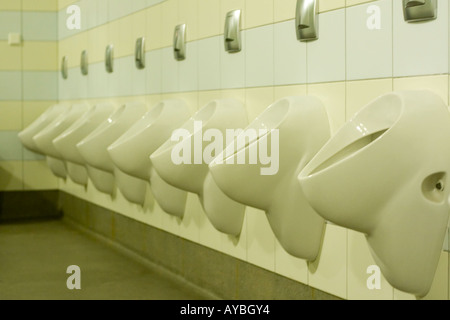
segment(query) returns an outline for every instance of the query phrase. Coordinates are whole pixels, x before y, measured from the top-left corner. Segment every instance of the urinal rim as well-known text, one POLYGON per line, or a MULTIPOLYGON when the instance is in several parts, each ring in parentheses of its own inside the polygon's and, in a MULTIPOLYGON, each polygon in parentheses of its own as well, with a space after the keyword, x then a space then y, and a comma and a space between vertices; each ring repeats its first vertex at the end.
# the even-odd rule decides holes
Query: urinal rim
POLYGON ((42 153, 37 146, 33 138, 40 132, 49 126, 54 121, 63 113, 67 111, 70 107, 70 105, 64 104, 54 104, 48 108, 36 119, 33 122, 20 132, 18 133, 18 137, 25 146, 25 147, 30 148, 33 152, 42 153), (59 108, 63 109, 59 113, 55 113, 59 108), (49 120, 49 118, 54 112, 55 114, 49 120))
POLYGON ((233 153, 229 155, 227 151, 228 147, 211 162, 210 167, 214 166, 214 165, 219 159, 225 163, 229 160, 234 157, 239 153, 246 150, 252 145, 259 142, 264 139, 271 135, 273 131, 280 127, 287 119, 290 111, 296 103, 301 103, 300 99, 304 100, 309 99, 309 100, 313 99, 320 102, 318 99, 310 96, 287 96, 277 100, 270 105, 254 120, 245 128, 243 133, 239 134, 234 140, 235 141, 241 137, 247 130, 252 129, 256 130, 259 128, 255 124, 256 122, 261 121, 261 117, 266 117, 270 118, 270 113, 275 111, 272 110, 280 106, 281 103, 286 102, 289 104, 284 108, 287 108, 283 113, 282 117, 263 134, 261 136, 259 129, 256 139, 246 141, 245 145, 235 149, 233 153))
MULTIPOLYGON (((74 104, 69 107, 67 111, 61 114, 53 121, 47 126, 37 134, 33 136, 33 140, 38 148, 41 149, 36 142, 44 137, 47 139, 48 136, 54 135, 54 130, 59 127, 70 117, 76 116, 76 114, 81 110, 77 109, 82 106, 83 107, 87 107, 87 104, 74 104)), ((60 135, 58 134, 57 136, 52 138, 49 142, 58 153, 59 157, 52 156, 57 159, 64 160, 64 159, 60 153, 53 145, 53 140, 60 135)), ((74 120, 63 132, 73 125, 77 120, 74 120)), ((89 110, 80 111, 82 115, 89 110)), ((47 153, 42 151, 43 154, 48 155, 47 153)))
MULTIPOLYGON (((112 112, 114 112, 114 106, 111 104, 97 104, 92 106, 91 106, 89 110, 69 128, 59 136, 54 139, 53 142, 54 143, 57 141, 65 140, 65 139, 70 137, 74 134, 77 134, 78 130, 84 126, 86 124, 91 121, 93 114, 94 116, 97 112, 101 112, 103 111, 98 108, 103 105, 106 106, 111 106, 112 108, 112 112)), ((102 122, 105 120, 101 121, 102 122)))
POLYGON ((369 148, 379 144, 381 139, 391 135, 393 130, 401 120, 406 108, 405 103, 405 99, 402 95, 402 91, 398 92, 391 92, 375 99, 370 102, 358 112, 333 136, 330 139, 301 172, 298 177, 301 180, 315 177, 335 168, 345 162, 350 160, 364 152, 369 148), (339 150, 328 156, 323 160, 317 163, 315 159, 321 155, 328 147, 334 143, 335 139, 342 135, 351 127, 352 128, 356 127, 355 122, 360 116, 372 107, 376 103, 380 103, 384 100, 392 97, 396 97, 399 103, 397 106, 399 110, 396 118, 389 127, 378 137, 363 147, 349 155, 331 164, 324 168, 316 170, 343 150, 362 139, 366 138, 378 132, 374 132, 368 135, 364 135, 360 136, 356 139, 352 139, 350 142, 346 140, 344 145, 339 148, 339 150))
POLYGON ((216 99, 211 101, 210 101, 203 107, 199 110, 192 116, 179 128, 174 130, 185 130, 189 131, 189 135, 178 141, 174 141, 170 138, 156 150, 149 158, 154 159, 170 151, 177 145, 183 142, 192 138, 198 131, 193 130, 189 130, 197 120, 202 122, 202 126, 201 130, 208 126, 208 124, 215 114, 220 106, 220 102, 227 99, 216 99), (207 120, 203 119, 203 115, 208 113, 207 120))
MULTIPOLYGON (((129 102, 120 105, 107 119, 100 124, 98 128, 97 128, 77 144, 77 148, 82 148, 86 145, 91 143, 96 140, 104 134, 106 130, 107 130, 118 121, 128 108, 129 109, 138 107, 142 107, 146 108, 146 104, 141 102, 129 102)), ((110 146, 108 145, 106 148, 110 146)))
MULTIPOLYGON (((108 103, 102 103, 100 104, 96 104, 90 107, 88 111, 70 127, 60 135, 53 140, 53 143, 56 149, 59 144, 63 145, 67 139, 71 139, 72 135, 76 135, 82 129, 92 121, 92 117, 99 113, 108 113, 108 109, 110 109, 109 115, 98 124, 99 125, 105 121, 115 110, 115 105, 108 103)), ((58 150, 62 155, 65 160, 73 162, 80 165, 84 164, 84 160, 76 159, 72 157, 68 157, 64 154, 67 152, 62 152, 58 150)), ((90 132, 82 137, 72 146, 69 148, 74 148, 79 156, 79 158, 83 158, 80 153, 76 145, 98 128, 96 128, 90 132)), ((73 149, 69 152, 72 153, 73 149)))
POLYGON ((126 144, 135 139, 144 131, 155 124, 158 119, 163 116, 164 110, 164 105, 162 101, 149 110, 146 114, 139 119, 133 126, 112 144, 108 147, 108 151, 109 150, 120 147, 121 145, 126 144), (148 122, 148 118, 153 118, 148 122))

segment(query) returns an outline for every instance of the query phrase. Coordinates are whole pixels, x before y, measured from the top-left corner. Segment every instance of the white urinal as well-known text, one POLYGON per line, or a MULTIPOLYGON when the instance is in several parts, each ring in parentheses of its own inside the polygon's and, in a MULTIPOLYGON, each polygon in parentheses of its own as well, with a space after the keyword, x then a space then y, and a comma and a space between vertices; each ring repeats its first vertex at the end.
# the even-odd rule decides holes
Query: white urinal
POLYGON ((43 113, 33 122, 26 128, 19 133, 19 138, 24 146, 28 149, 36 153, 43 154, 43 153, 36 145, 33 139, 33 137, 45 128, 52 122, 60 115, 69 109, 69 105, 62 105, 58 104, 50 107, 43 113))
POLYGON ((430 289, 441 252, 449 217, 450 169, 450 115, 444 102, 436 95, 427 91, 407 91, 387 94, 379 98, 364 108, 329 141, 299 175, 299 180, 306 197, 319 214, 329 221, 365 234, 374 259, 387 279, 395 288, 423 297, 430 289))
POLYGON ((47 156, 47 163, 53 173, 57 176, 63 178, 67 178, 67 169, 66 164, 62 156, 54 146, 52 142, 58 136, 67 129, 88 111, 89 107, 87 104, 74 104, 68 109, 42 130, 33 137, 33 141, 37 147, 43 154, 47 156))
MULTIPOLYGON (((113 196, 115 188, 115 166, 107 150, 107 148, 125 132, 146 113, 147 109, 145 104, 141 103, 127 103, 121 107, 116 111, 95 130, 76 145, 87 166, 89 177, 97 189, 102 192, 113 196)), ((145 197, 145 185, 140 180, 122 173, 117 173, 121 175, 117 179, 129 180, 130 189, 140 198, 145 197)))
POLYGON ((66 161, 68 175, 75 183, 86 186, 88 181, 88 175, 85 162, 76 145, 89 134, 98 128, 98 126, 111 116, 115 109, 114 105, 107 103, 102 103, 94 106, 82 117, 63 133, 53 140, 54 146, 66 161))
MULTIPOLYGON (((221 232, 236 236, 240 234, 243 222, 245 207, 224 195, 211 178, 208 167, 213 157, 217 156, 226 145, 227 130, 243 129, 248 123, 245 110, 241 102, 231 99, 215 100, 209 103, 199 111, 163 145, 150 157, 155 170, 163 180, 180 189, 197 194, 208 217, 215 228, 221 232)), ((162 194, 157 188, 158 180, 151 184, 155 194, 162 194)))
MULTIPOLYGON (((123 135, 107 149, 114 163, 119 170, 127 174, 140 179, 149 183, 151 178, 151 163, 149 158, 151 154, 163 144, 171 135, 174 130, 180 127, 189 119, 190 115, 189 109, 185 103, 181 100, 166 100, 159 103, 154 107, 123 135)), ((168 213, 178 216, 183 214, 186 198, 186 193, 167 184, 163 197, 158 197, 160 206, 168 213)), ((130 201, 143 205, 141 202, 136 202, 135 194, 131 193, 129 187, 121 181, 117 181, 117 185, 122 194, 130 201)))
POLYGON ((330 138, 330 131, 328 118, 325 108, 317 98, 305 96, 303 97, 288 97, 281 99, 270 106, 243 132, 236 139, 234 144, 230 146, 210 164, 211 173, 218 186, 230 197, 239 202, 265 211, 271 227, 276 237, 285 250, 293 256, 311 261, 315 260, 320 250, 325 221, 311 208, 298 184, 297 176, 304 167, 330 138))

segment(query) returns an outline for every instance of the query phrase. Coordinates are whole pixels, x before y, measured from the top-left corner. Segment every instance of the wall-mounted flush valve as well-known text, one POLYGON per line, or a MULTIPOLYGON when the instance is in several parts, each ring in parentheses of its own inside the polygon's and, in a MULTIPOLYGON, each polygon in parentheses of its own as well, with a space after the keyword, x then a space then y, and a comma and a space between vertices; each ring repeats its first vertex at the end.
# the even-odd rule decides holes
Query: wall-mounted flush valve
POLYGON ((88 75, 88 54, 87 50, 83 50, 81 54, 80 67, 82 75, 88 75))
POLYGON ((422 21, 433 20, 437 18, 437 0, 403 0, 404 19, 408 22, 417 22, 422 21))
POLYGON ((109 45, 106 47, 105 58, 105 66, 106 70, 108 73, 112 73, 113 71, 113 65, 114 53, 114 49, 113 45, 109 45))
POLYGON ((68 77, 68 58, 69 57, 65 56, 62 58, 61 69, 61 74, 63 79, 67 79, 68 77))
POLYGON ((186 36, 186 24, 182 24, 177 26, 176 26, 174 34, 173 46, 174 48, 174 56, 177 61, 181 61, 186 59, 186 42, 185 44, 186 36))
POLYGON ((141 37, 136 40, 135 55, 135 61, 137 69, 144 69, 145 67, 145 38, 143 37, 141 37))
POLYGON ((296 25, 297 39, 302 42, 306 41, 317 40, 318 38, 318 28, 319 24, 318 19, 318 4, 317 0, 297 0, 296 17, 296 25))
POLYGON ((241 39, 240 30, 241 10, 235 10, 227 13, 224 32, 224 36, 225 50, 229 53, 236 53, 241 51, 241 39))

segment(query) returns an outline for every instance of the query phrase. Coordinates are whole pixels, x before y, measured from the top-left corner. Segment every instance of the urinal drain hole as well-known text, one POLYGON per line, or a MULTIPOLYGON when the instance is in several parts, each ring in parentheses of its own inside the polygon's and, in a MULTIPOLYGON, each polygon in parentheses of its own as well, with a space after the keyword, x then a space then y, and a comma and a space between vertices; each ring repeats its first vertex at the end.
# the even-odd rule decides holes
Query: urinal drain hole
POLYGON ((425 197, 429 200, 436 203, 443 203, 445 196, 445 180, 446 174, 441 172, 441 173, 432 174, 425 179, 422 184, 422 192, 425 197))

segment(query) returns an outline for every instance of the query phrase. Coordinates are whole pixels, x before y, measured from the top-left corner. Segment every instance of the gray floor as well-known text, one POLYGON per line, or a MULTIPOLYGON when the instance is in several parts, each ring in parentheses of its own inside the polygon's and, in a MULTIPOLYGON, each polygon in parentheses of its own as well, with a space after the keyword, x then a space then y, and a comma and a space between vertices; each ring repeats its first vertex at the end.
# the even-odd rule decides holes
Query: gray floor
POLYGON ((206 294, 171 276, 155 268, 151 268, 146 264, 134 259, 104 242, 61 221, 42 221, 35 222, 0 224, 0 300, 40 300, 47 299, 70 300, 86 299, 117 300, 143 299, 152 300, 204 300, 209 298, 206 294), (68 290, 66 282, 71 275, 66 273, 67 267, 72 265, 80 266, 81 273, 81 290, 68 290))

